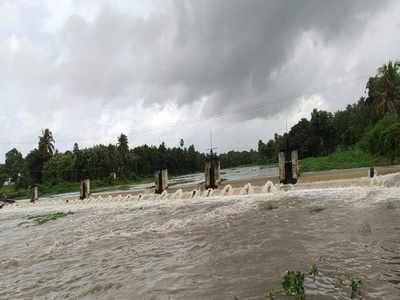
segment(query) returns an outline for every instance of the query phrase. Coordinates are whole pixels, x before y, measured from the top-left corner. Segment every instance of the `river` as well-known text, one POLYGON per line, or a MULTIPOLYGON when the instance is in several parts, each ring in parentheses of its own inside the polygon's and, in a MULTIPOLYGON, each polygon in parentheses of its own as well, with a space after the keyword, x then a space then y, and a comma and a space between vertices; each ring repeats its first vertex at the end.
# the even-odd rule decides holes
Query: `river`
POLYGON ((400 191, 398 173, 366 186, 357 185, 341 187, 302 187, 261 194, 202 197, 193 199, 151 199, 137 200, 121 198, 106 199, 102 198, 68 202, 51 198, 34 205, 24 202, 0 209, 0 299, 236 299, 266 299, 266 289, 279 287, 285 270, 306 270, 311 263, 316 263, 321 271, 316 281, 305 280, 307 299, 349 299, 349 289, 338 285, 338 274, 351 274, 362 279, 362 299, 400 299, 400 191), (74 212, 70 215, 41 225, 35 225, 26 217, 49 212, 74 212))

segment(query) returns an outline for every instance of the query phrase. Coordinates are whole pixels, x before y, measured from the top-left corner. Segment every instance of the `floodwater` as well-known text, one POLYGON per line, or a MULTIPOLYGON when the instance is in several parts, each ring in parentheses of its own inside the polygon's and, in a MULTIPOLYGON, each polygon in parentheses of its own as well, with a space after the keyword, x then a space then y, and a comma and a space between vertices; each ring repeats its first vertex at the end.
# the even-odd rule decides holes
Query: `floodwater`
POLYGON ((350 289, 339 284, 338 278, 352 274, 362 280, 362 299, 400 299, 400 175, 387 175, 364 186, 329 187, 326 183, 323 188, 298 186, 287 191, 279 190, 272 193, 202 197, 192 199, 156 198, 99 198, 82 201, 45 200, 34 205, 24 202, 0 209, 0 299, 236 299, 266 299, 267 289, 280 287, 282 276, 286 270, 306 270, 311 263, 316 263, 321 272, 314 281, 306 279, 306 299, 349 299, 350 289), (75 213, 41 225, 34 225, 27 216, 59 211, 75 213))
MULTIPOLYGON (((221 174, 222 178, 227 181, 240 180, 249 180, 253 179, 271 177, 278 176, 277 170, 276 166, 272 165, 259 165, 257 166, 252 166, 232 168, 222 169, 221 174)), ((204 182, 204 173, 200 172, 176 176, 169 177, 169 186, 176 188, 187 188, 187 187, 199 185, 204 182)), ((124 192, 128 191, 133 192, 143 192, 147 191, 154 190, 154 182, 149 183, 135 184, 130 186, 128 190, 116 190, 107 193, 112 194, 116 194, 120 192, 124 192)), ((77 196, 80 194, 77 192, 70 193, 61 194, 54 196, 49 196, 49 198, 62 197, 77 196)))
MULTIPOLYGON (((278 176, 277 170, 276 166, 270 165, 260 165, 256 166, 252 166, 242 167, 233 168, 221 169, 221 176, 225 181, 246 180, 278 176)), ((194 186, 199 185, 204 182, 204 173, 198 172, 184 175, 176 176, 169 178, 169 186, 176 188, 186 188, 190 186, 194 186)), ((148 183, 142 184, 132 185, 129 190, 135 192, 145 192, 143 191, 154 189, 154 183, 148 183)))
MULTIPOLYGON (((223 179, 227 181, 246 180, 278 176, 277 167, 272 165, 260 165, 256 166, 252 166, 232 168, 222 169, 221 170, 220 174, 223 179)), ((195 173, 173 177, 169 181, 169 185, 176 185, 179 187, 183 187, 186 185, 200 184, 200 183, 204 182, 204 173, 195 173)))

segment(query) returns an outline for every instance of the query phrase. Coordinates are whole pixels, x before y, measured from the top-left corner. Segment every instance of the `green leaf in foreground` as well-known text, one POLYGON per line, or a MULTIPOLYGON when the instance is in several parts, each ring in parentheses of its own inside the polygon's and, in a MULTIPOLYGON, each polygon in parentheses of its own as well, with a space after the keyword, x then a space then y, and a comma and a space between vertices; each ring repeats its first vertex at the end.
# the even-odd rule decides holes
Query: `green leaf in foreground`
POLYGON ((360 292, 361 284, 362 286, 362 281, 360 279, 352 278, 351 283, 351 299, 355 299, 360 292))
POLYGON ((285 291, 289 296, 293 296, 298 300, 304 300, 305 298, 304 281, 304 277, 305 277, 304 273, 296 271, 287 271, 283 279, 282 286, 285 291))
POLYGON ((66 212, 68 213, 61 212, 57 212, 55 213, 51 213, 43 215, 31 216, 28 217, 28 219, 33 221, 36 225, 41 225, 46 223, 50 221, 65 217, 68 215, 70 215, 74 213, 72 212, 66 212))

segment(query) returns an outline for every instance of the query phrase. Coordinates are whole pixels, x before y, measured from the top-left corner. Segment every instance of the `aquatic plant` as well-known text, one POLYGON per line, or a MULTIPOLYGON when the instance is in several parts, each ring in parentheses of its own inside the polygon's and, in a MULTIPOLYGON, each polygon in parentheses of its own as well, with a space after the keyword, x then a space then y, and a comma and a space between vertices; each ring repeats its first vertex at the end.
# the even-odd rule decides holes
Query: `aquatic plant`
POLYGON ((318 266, 314 263, 310 266, 309 271, 309 275, 313 276, 313 280, 315 281, 317 274, 318 276, 319 271, 318 266))
POLYGON ((54 220, 73 214, 73 212, 66 212, 68 213, 61 212, 57 212, 55 213, 51 213, 43 215, 32 216, 28 216, 28 220, 32 220, 36 225, 41 225, 53 220, 54 220))
POLYGON ((305 298, 304 282, 305 274, 301 272, 297 271, 287 271, 283 279, 282 286, 284 290, 289 296, 293 296, 298 300, 304 300, 305 298))
POLYGON ((362 282, 361 280, 356 278, 352 278, 351 281, 351 299, 355 299, 360 293, 360 289, 362 284, 362 282))
MULTIPOLYGON (((282 282, 282 289, 271 289, 267 290, 266 300, 274 300, 277 296, 281 297, 286 295, 292 297, 297 300, 305 300, 306 296, 304 284, 306 276, 311 276, 315 282, 317 276, 320 272, 318 266, 314 263, 310 265, 307 273, 303 273, 299 271, 287 271, 284 276, 282 282)), ((349 273, 343 273, 336 275, 336 287, 340 288, 349 287, 351 288, 351 292, 350 299, 354 299, 358 298, 361 294, 361 287, 362 283, 361 280, 355 277, 349 273)))

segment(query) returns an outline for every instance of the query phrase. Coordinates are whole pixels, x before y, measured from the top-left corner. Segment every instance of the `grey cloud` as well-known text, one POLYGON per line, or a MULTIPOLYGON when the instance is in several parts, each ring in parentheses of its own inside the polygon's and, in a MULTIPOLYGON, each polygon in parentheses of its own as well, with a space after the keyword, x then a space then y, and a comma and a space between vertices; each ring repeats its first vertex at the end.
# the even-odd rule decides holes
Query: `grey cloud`
MULTIPOLYGON (((275 99, 278 95, 287 99, 285 105, 293 104, 299 91, 294 84, 283 92, 277 91, 268 79, 271 72, 282 67, 293 52, 303 32, 316 31, 324 43, 328 44, 350 39, 363 28, 369 16, 385 6, 383 2, 371 1, 243 1, 198 1, 186 2, 176 1, 172 9, 166 14, 156 14, 146 19, 115 11, 106 6, 92 22, 88 22, 77 16, 73 16, 66 22, 60 38, 63 48, 62 62, 57 65, 57 79, 69 93, 96 99, 117 97, 144 98, 146 103, 176 101, 182 105, 194 102, 204 97, 210 97, 205 115, 220 113, 227 107, 234 110, 240 108, 243 102, 256 106, 267 98, 275 99)), ((269 115, 279 112, 285 106, 272 103, 269 115)), ((296 81, 302 74, 296 74, 291 80, 296 81)))
MULTIPOLYGON (((43 126, 55 127, 62 137, 87 137, 92 132, 106 134, 110 130, 97 121, 100 115, 125 108, 133 108, 139 102, 148 108, 155 104, 164 105, 173 101, 185 111, 203 101, 203 119, 222 116, 231 123, 269 118, 292 109, 299 97, 319 94, 329 103, 355 101, 349 98, 358 93, 358 84, 344 91, 324 93, 323 86, 345 73, 346 65, 351 65, 349 53, 355 50, 354 56, 370 49, 359 49, 355 46, 370 22, 397 2, 389 1, 320 1, 316 0, 280 1, 233 0, 227 1, 158 1, 146 16, 135 13, 135 5, 128 1, 115 5, 110 1, 72 1, 72 14, 52 30, 48 30, 56 16, 46 9, 45 0, 34 3, 15 1, 0 2, 0 17, 5 10, 8 24, 0 29, 0 94, 3 113, 11 117, 4 118, 6 131, 0 133, 0 141, 25 140, 37 135, 43 126), (12 51, 7 40, 13 35, 19 40, 20 48, 12 51), (25 123, 21 134, 15 125, 25 123)), ((120 122, 128 125, 127 132, 136 126, 134 117, 120 122)), ((381 53, 374 54, 380 65, 388 53, 381 49, 381 53)), ((377 67, 374 60, 362 71, 369 71, 377 67)), ((0 153, 8 149, 0 145, 0 153)), ((397 48, 390 53, 398 53, 397 48)), ((195 130, 190 135, 197 135, 195 130)))

